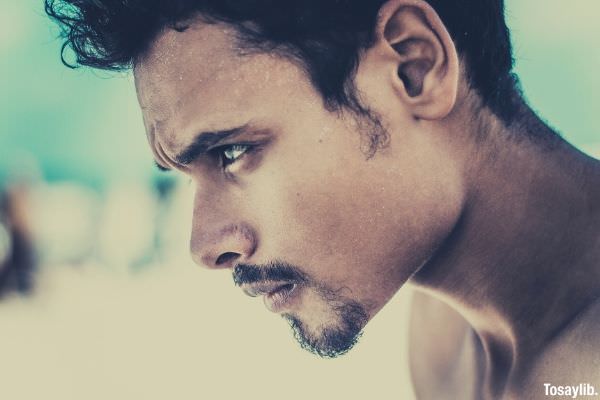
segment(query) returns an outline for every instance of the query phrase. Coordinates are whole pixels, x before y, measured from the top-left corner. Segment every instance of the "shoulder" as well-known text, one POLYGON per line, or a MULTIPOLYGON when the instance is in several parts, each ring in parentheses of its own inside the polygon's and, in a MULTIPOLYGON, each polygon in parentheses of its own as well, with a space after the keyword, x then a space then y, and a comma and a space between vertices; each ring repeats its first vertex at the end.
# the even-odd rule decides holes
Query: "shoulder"
POLYGON ((547 388, 554 387, 558 388, 562 386, 566 390, 587 390, 588 385, 592 386, 595 392, 600 393, 600 299, 585 310, 568 329, 553 341, 540 356, 528 377, 525 387, 540 393, 540 399, 544 396, 547 388), (571 389, 566 388, 571 385, 571 389))
POLYGON ((454 357, 458 346, 462 342, 470 327, 464 318, 445 303, 419 291, 415 291, 412 300, 410 324, 410 340, 412 349, 422 350, 419 354, 420 360, 424 357, 430 358, 428 365, 428 369, 444 366, 445 360, 454 357), (436 350, 431 352, 428 350, 436 350))
POLYGON ((441 301, 421 292, 415 291, 412 302, 409 334, 411 375, 416 395, 420 399, 467 398, 474 398, 477 375, 478 339, 465 319, 450 307, 441 301))

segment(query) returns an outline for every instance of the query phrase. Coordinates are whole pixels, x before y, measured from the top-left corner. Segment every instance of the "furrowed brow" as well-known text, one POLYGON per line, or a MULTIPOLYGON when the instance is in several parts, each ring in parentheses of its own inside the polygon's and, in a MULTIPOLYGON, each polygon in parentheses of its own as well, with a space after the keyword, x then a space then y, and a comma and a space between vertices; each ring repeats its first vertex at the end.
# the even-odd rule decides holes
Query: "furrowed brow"
POLYGON ((217 144, 221 141, 228 138, 234 137, 246 131, 246 125, 241 127, 235 128, 229 130, 213 132, 204 132, 197 135, 194 139, 191 144, 187 146, 184 150, 174 157, 174 160, 181 165, 188 165, 200 156, 204 154, 213 146, 217 144))

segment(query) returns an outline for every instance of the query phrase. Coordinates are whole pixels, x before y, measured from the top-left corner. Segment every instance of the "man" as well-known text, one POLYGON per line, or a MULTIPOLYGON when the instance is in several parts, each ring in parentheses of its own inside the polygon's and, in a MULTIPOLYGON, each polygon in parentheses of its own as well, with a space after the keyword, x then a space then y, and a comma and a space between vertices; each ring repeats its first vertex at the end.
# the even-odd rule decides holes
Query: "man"
POLYGON ((210 268, 231 270, 235 283, 250 296, 263 296, 267 307, 289 320, 302 347, 322 356, 332 358, 349 350, 365 325, 407 281, 423 292, 415 299, 411 330, 411 367, 417 398, 450 399, 542 398, 559 390, 557 386, 587 384, 600 391, 600 163, 577 151, 542 122, 523 101, 512 68, 511 48, 501 0, 277 1, 46 1, 46 11, 62 24, 64 34, 79 64, 108 69, 132 68, 151 148, 159 168, 184 173, 196 183, 191 250, 195 262, 210 268))

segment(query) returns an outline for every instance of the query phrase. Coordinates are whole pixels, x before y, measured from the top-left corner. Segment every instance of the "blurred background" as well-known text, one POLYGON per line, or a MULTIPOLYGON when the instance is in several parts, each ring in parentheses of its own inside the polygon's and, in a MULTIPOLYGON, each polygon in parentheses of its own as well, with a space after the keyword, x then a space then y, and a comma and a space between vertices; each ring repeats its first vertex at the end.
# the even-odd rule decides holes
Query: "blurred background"
MULTIPOLYGON (((60 62, 56 27, 44 16, 42 0, 2 0, 0 11, 0 398, 11 399, 228 399, 238 396, 263 399, 316 397, 398 399, 411 398, 406 356, 405 331, 410 292, 404 290, 369 324, 365 337, 354 351, 342 359, 322 361, 304 352, 294 343, 284 322, 266 311, 259 300, 249 301, 231 282, 229 274, 205 272, 190 262, 187 249, 192 193, 186 181, 157 171, 153 165, 130 75, 67 69, 60 62)), ((568 140, 586 152, 600 159, 600 136, 596 121, 600 108, 600 23, 600 4, 595 0, 573 0, 566 5, 562 0, 507 0, 507 14, 513 37, 517 67, 527 97, 539 113, 568 140)))

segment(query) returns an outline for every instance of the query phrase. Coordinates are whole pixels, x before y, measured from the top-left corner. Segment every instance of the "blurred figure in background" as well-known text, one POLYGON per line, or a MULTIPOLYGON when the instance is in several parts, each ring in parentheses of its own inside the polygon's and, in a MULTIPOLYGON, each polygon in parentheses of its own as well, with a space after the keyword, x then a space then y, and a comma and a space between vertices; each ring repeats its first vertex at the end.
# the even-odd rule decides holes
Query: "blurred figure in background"
POLYGON ((32 275, 36 262, 26 210, 28 205, 28 188, 24 185, 13 185, 0 192, 0 299, 12 291, 25 294, 30 292, 33 286, 32 275))

